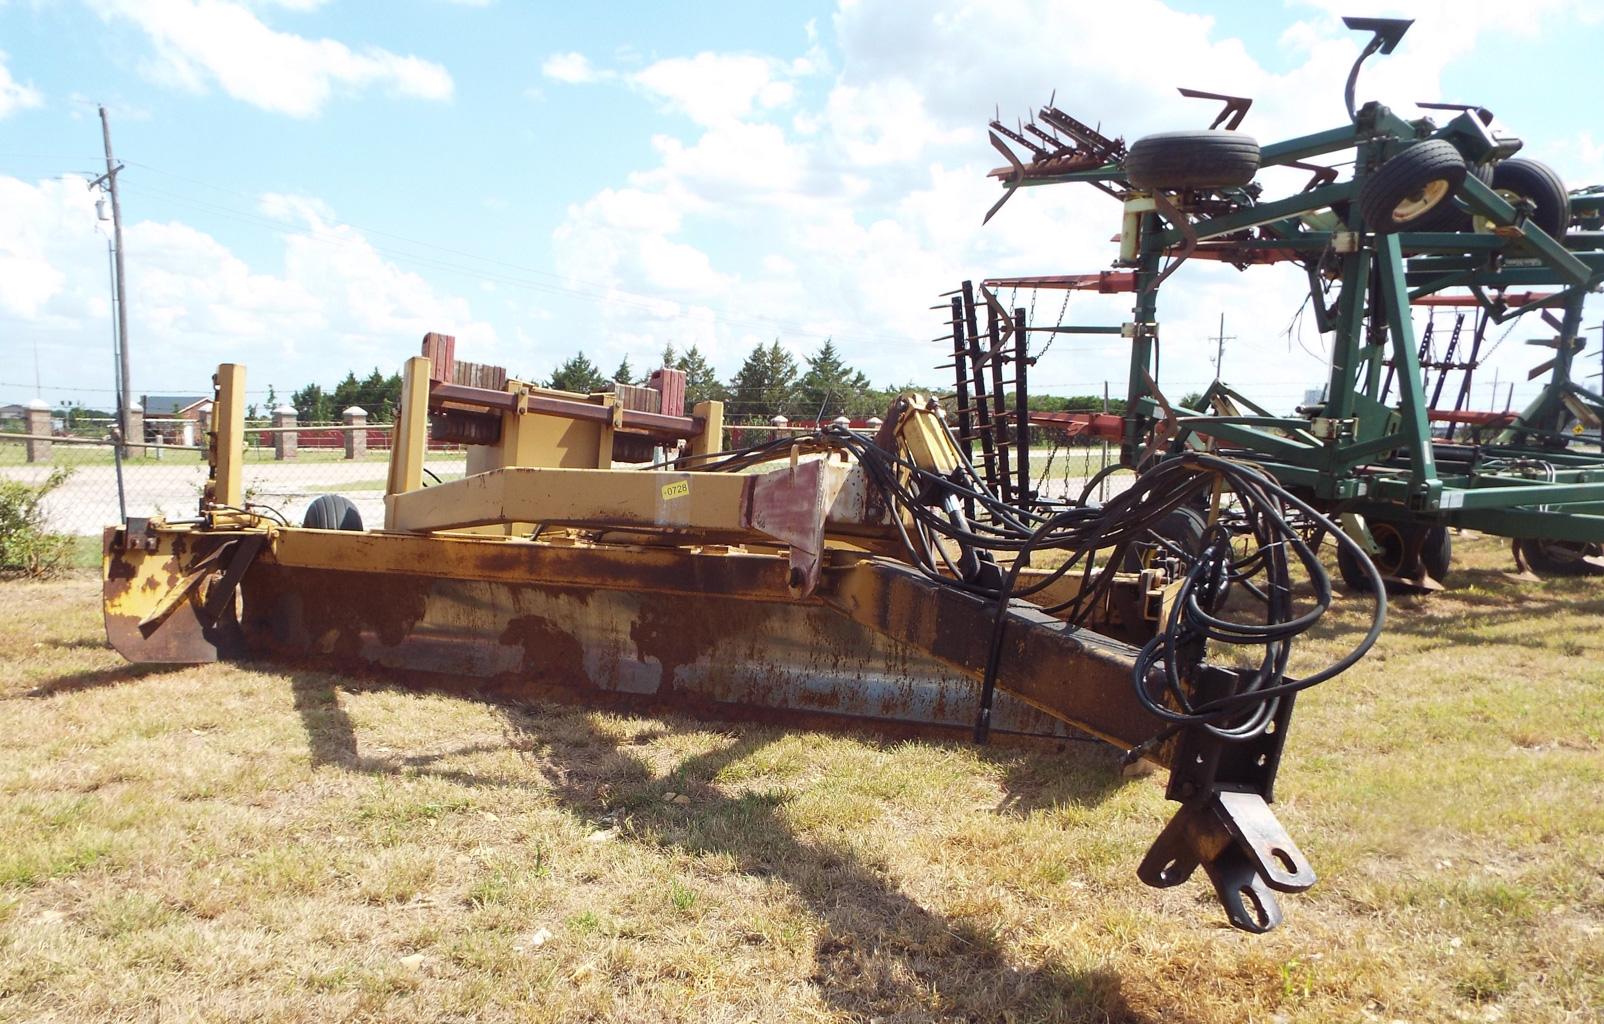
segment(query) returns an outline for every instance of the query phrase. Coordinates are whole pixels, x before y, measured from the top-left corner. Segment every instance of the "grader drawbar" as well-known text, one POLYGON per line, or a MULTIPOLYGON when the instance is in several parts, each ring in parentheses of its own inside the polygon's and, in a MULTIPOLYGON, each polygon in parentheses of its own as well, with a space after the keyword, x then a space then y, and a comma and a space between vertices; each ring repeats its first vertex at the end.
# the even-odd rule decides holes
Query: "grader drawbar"
POLYGON ((244 368, 219 367, 209 447, 210 475, 196 516, 185 520, 133 519, 104 533, 104 605, 108 639, 130 662, 201 663, 227 658, 334 667, 506 701, 562 700, 614 707, 951 737, 1096 737, 1170 770, 1168 795, 1182 805, 1138 869, 1149 885, 1175 886, 1203 867, 1235 927, 1264 932, 1282 920, 1276 894, 1307 889, 1315 872, 1268 808, 1296 693, 1350 666, 1374 641, 1385 605, 1378 595, 1371 632, 1340 662, 1298 678, 1286 671, 1294 640, 1325 611, 1332 588, 1307 539, 1287 523, 1314 513, 1259 472, 1203 452, 1164 463, 1108 504, 1044 511, 1006 503, 984 485, 952 439, 937 402, 912 392, 898 397, 875 437, 836 427, 723 452, 720 403, 683 408, 683 376, 658 371, 652 385, 579 396, 508 379, 501 369, 456 361, 451 337, 431 334, 404 369, 380 529, 364 529, 355 505, 333 494, 317 500, 298 527, 244 495, 244 368), (1253 526, 1245 538, 1211 526, 1196 545, 1172 545, 1160 524, 1222 493, 1253 526), (465 445, 465 476, 431 484, 426 459, 431 439, 465 445), (1245 665, 1223 663, 1239 650, 1253 655, 1245 665))

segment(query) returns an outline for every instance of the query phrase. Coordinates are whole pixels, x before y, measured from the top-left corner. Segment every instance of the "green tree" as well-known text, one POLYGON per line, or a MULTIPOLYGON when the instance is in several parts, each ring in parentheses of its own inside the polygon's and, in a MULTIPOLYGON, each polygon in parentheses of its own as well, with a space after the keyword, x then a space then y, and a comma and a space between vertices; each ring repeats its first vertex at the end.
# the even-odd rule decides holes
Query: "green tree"
POLYGON ((352 402, 339 405, 337 411, 341 413, 353 403, 368 413, 371 422, 388 422, 393 420, 395 410, 399 403, 401 384, 400 374, 385 375, 376 367, 361 380, 354 393, 352 402))
POLYGON ((831 339, 827 339, 819 349, 807 359, 807 369, 800 379, 798 393, 801 412, 810 420, 817 419, 828 420, 839 414, 862 415, 865 401, 872 389, 870 382, 863 373, 848 366, 840 357, 831 339))
POLYGON ((626 354, 611 378, 614 382, 627 385, 638 384, 626 354))
POLYGON ((330 406, 336 416, 342 415, 344 410, 354 405, 362 405, 362 385, 355 376, 354 372, 348 371, 344 378, 336 385, 330 396, 330 406))
POLYGON ((794 359, 776 340, 768 345, 758 344, 748 356, 731 380, 728 388, 733 417, 751 421, 761 421, 776 415, 792 415, 796 410, 795 392, 798 374, 798 368, 794 359))
POLYGON ((694 343, 675 362, 667 364, 686 373, 686 409, 701 401, 723 401, 726 397, 726 390, 714 371, 694 343))
POLYGON ((672 368, 677 367, 678 361, 675 348, 672 342, 667 342, 662 353, 660 367, 672 368))
MULTIPOLYGON (((1102 412, 1105 399, 1100 395, 1055 396, 1049 395, 1031 395, 1029 401, 1030 408, 1037 411, 1055 412, 1060 411, 1077 411, 1102 412)), ((1109 397, 1107 404, 1109 414, 1123 415, 1125 408, 1124 398, 1109 397)))
POLYGON ((309 384, 301 389, 292 393, 289 404, 296 409, 299 422, 327 422, 333 419, 331 398, 319 385, 309 384))
POLYGON ((602 390, 608 382, 595 365, 581 351, 557 368, 546 385, 554 389, 587 394, 602 390))

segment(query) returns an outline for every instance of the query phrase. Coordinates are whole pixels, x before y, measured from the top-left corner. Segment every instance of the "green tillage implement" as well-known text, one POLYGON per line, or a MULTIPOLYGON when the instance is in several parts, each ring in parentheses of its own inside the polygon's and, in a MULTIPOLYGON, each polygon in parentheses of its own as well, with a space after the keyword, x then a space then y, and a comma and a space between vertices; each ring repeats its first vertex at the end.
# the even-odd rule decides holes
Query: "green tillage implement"
MULTIPOLYGON (((1256 462, 1327 510, 1349 514, 1348 526, 1371 551, 1382 552, 1365 524, 1383 524, 1404 543, 1389 573, 1397 583, 1422 583, 1421 548, 1433 527, 1457 526, 1509 537, 1541 571, 1591 570, 1604 540, 1604 454, 1576 450, 1575 435, 1598 430, 1604 399, 1571 378, 1585 297, 1604 280, 1604 199, 1596 188, 1569 194, 1543 165, 1510 159, 1522 143, 1493 129, 1492 115, 1483 108, 1436 105, 1460 112, 1440 128, 1429 119, 1405 120, 1377 102, 1354 108, 1353 91, 1360 65, 1372 52, 1390 53, 1410 22, 1348 18, 1350 27, 1375 33, 1347 80, 1350 124, 1261 147, 1233 130, 1175 133, 1138 140, 1129 150, 1049 106, 1023 136, 994 122, 992 140, 1012 165, 994 172, 1007 189, 1064 182, 1087 182, 1124 201, 1120 273, 1012 282, 1135 292, 1132 318, 1122 329, 1132 347, 1120 459, 1127 465, 1190 445, 1256 462), (1276 416, 1217 382, 1205 394, 1207 409, 1184 409, 1164 399, 1153 376, 1160 286, 1182 260, 1217 259, 1243 268, 1260 263, 1295 262, 1306 268, 1316 325, 1334 340, 1325 401, 1295 417, 1276 416), (1497 324, 1537 311, 1557 332, 1542 394, 1488 443, 1444 444, 1433 439, 1410 305, 1451 289, 1497 324), (1257 174, 1274 166, 1314 172, 1303 191, 1268 200, 1257 174), (1307 162, 1340 152, 1352 156, 1352 178, 1307 162), (1536 287, 1554 290, 1519 302, 1511 292, 1536 287), (997 136, 1031 150, 1024 163, 997 136), (1400 387, 1395 403, 1384 400, 1391 383, 1391 367, 1400 387)), ((1231 100, 1216 122, 1233 129, 1248 101, 1231 100)))

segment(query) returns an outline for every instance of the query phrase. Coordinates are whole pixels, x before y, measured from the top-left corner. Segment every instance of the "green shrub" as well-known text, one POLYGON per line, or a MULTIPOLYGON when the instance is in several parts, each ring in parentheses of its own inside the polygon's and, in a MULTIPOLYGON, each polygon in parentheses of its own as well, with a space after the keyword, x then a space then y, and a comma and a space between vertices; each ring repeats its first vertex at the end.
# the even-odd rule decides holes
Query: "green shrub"
POLYGON ((48 532, 45 527, 42 499, 66 480, 72 471, 64 467, 58 467, 38 485, 9 480, 0 480, 0 572, 30 576, 50 575, 64 567, 71 553, 72 538, 48 532))

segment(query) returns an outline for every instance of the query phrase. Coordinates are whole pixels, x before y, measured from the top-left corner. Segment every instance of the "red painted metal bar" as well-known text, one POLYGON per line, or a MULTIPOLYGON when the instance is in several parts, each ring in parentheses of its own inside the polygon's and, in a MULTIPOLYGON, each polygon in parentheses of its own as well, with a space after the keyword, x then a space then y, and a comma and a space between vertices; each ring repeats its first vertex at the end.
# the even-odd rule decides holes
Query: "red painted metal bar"
MULTIPOLYGON (((1412 306, 1444 307, 1474 307, 1481 304, 1475 295, 1460 295, 1434 294, 1415 298, 1411 302, 1412 306)), ((1551 299, 1556 293, 1529 292, 1508 292, 1503 294, 1502 299, 1507 307, 1518 307, 1551 299)))
POLYGON ((1428 412, 1429 419, 1434 422, 1460 423, 1483 426, 1506 426, 1514 422, 1516 414, 1512 412, 1491 412, 1464 410, 1458 411, 1433 409, 1428 412))
POLYGON ((1071 439, 1084 435, 1095 439, 1117 441, 1121 439, 1123 432, 1123 419, 1117 415, 1094 412, 1055 412, 1031 411, 1029 418, 1033 426, 1064 431, 1071 439))
POLYGON ((1031 288, 1096 291, 1105 294, 1134 292, 1136 287, 1135 274, 1131 272, 1103 271, 1095 274, 1060 275, 991 279, 982 282, 982 287, 994 289, 1001 288, 1031 288))

